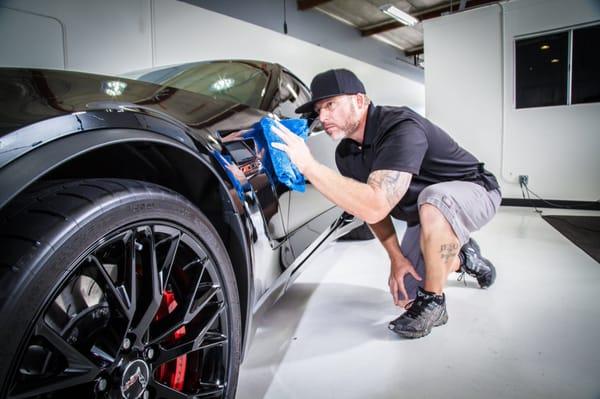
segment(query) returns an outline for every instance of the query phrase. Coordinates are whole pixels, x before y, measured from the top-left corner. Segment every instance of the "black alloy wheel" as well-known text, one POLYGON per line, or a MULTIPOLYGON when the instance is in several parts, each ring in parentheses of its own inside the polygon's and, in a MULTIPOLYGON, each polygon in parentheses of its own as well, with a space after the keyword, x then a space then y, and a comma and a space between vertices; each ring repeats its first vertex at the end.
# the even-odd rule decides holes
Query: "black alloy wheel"
POLYGON ((168 189, 152 184, 127 180, 90 179, 46 185, 22 196, 0 215, 0 316, 4 327, 0 332, 0 378, 3 398, 234 398, 240 359, 240 311, 234 274, 222 242, 206 217, 186 199, 168 189))

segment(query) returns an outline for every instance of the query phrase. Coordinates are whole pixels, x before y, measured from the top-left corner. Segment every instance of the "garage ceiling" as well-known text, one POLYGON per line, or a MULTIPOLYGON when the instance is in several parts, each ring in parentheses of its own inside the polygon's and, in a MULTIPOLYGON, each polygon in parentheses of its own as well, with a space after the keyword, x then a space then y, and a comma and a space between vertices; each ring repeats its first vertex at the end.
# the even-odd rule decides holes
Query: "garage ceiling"
POLYGON ((386 0, 297 0, 298 10, 308 10, 313 9, 323 13, 334 19, 352 26, 359 30, 362 36, 370 36, 387 43, 403 51, 408 56, 415 56, 415 65, 419 55, 423 53, 423 27, 421 21, 413 26, 406 26, 385 14, 379 8, 384 5, 390 4, 422 21, 426 19, 434 18, 450 13, 454 13, 493 3, 499 3, 498 0, 398 0, 394 1, 386 0))

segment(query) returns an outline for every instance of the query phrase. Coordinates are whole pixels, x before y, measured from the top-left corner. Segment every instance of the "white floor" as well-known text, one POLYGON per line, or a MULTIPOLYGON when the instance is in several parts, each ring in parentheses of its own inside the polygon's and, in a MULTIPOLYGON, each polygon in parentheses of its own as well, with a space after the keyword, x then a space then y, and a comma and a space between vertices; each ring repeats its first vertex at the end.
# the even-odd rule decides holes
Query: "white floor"
MULTIPOLYGON (((600 398, 600 265, 550 226, 530 208, 502 207, 494 220, 475 235, 485 256, 493 260, 498 270, 497 282, 488 290, 480 290, 473 279, 468 279, 467 288, 452 275, 446 289, 449 324, 434 329, 428 337, 406 341, 387 329, 388 321, 398 316, 402 310, 393 305, 387 289, 388 262, 384 250, 377 241, 334 243, 321 252, 285 296, 259 320, 259 329, 241 371, 237 397, 243 399, 276 398, 564 398, 600 398)), ((544 210, 544 214, 568 214, 563 211, 544 210)))

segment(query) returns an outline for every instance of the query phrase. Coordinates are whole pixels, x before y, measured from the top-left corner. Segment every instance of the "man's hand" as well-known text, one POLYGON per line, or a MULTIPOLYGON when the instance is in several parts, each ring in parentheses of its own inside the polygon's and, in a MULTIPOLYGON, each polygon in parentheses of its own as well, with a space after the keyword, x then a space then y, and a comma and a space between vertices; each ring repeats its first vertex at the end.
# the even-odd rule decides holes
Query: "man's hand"
POLYGON ((391 295, 393 296, 394 304, 398 306, 404 306, 409 300, 409 298, 404 285, 404 277, 408 274, 412 275, 416 280, 421 281, 422 279, 417 273, 414 267, 408 259, 404 258, 402 259, 392 259, 389 279, 388 283, 391 295), (403 297, 403 299, 399 297, 400 293, 403 297))
POLYGON ((289 131, 287 128, 277 121, 276 120, 271 130, 280 137, 285 144, 279 143, 272 143, 273 148, 286 152, 290 159, 297 167, 302 174, 306 174, 306 171, 313 166, 316 162, 311 153, 310 150, 302 138, 289 131))

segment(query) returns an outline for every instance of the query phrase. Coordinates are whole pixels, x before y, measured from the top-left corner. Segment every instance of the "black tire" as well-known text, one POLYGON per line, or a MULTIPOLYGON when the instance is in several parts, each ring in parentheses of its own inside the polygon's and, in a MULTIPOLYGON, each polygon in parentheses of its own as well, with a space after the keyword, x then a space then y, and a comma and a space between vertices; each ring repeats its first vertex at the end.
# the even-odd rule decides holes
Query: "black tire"
POLYGON ((364 223, 357 227, 338 239, 338 240, 343 241, 361 241, 374 239, 375 237, 367 224, 368 223, 364 223))
POLYGON ((232 267, 224 245, 206 217, 185 198, 163 187, 143 182, 115 179, 88 179, 41 186, 20 196, 0 213, 0 314, 3 326, 0 330, 0 367, 1 397, 135 397, 147 390, 150 398, 171 397, 206 393, 208 397, 234 398, 236 389, 241 347, 239 298, 232 267))

